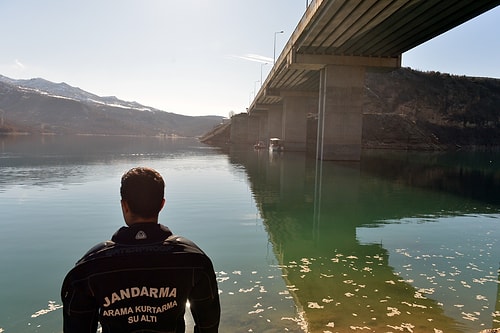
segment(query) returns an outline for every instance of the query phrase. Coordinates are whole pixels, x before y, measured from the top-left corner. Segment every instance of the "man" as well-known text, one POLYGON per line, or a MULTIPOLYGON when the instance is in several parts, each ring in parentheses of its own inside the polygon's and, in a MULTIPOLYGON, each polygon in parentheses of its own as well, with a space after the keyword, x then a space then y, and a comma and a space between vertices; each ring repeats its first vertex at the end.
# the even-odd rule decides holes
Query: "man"
POLYGON ((97 245, 86 254, 67 275, 63 283, 61 293, 63 304, 64 333, 86 332, 96 332, 99 321, 103 333, 148 332, 163 332, 174 333, 185 332, 184 312, 188 300, 195 324, 194 332, 207 333, 218 332, 220 308, 216 278, 212 263, 205 253, 192 242, 179 236, 174 236, 168 228, 158 223, 158 216, 165 203, 164 194, 164 181, 158 172, 150 168, 138 167, 130 170, 121 177, 121 205, 126 227, 122 227, 113 235, 111 240, 97 245))

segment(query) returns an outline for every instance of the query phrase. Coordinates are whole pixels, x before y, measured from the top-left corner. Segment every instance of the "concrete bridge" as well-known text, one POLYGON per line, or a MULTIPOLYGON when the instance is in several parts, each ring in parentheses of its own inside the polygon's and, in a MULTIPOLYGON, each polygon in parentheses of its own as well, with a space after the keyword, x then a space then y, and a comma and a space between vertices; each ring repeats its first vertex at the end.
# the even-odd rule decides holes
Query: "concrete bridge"
POLYGON ((391 70, 400 67, 403 53, 489 10, 499 5, 499 0, 313 0, 306 11, 245 114, 234 116, 231 122, 231 143, 253 143, 260 140, 266 142, 272 137, 281 137, 285 151, 305 151, 307 142, 307 115, 317 115, 316 157, 322 160, 359 160, 361 152, 362 120, 362 106, 365 72, 376 70, 391 70))

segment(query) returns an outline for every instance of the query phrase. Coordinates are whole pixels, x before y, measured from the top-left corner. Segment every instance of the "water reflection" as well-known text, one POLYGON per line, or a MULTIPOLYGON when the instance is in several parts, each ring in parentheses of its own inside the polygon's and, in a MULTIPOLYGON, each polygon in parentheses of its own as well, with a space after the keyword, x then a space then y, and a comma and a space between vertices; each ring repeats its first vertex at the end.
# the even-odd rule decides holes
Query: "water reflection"
MULTIPOLYGON (((339 332, 351 330, 382 331, 403 331, 468 332, 473 326, 478 332, 484 323, 468 326, 460 316, 451 316, 444 312, 441 300, 434 299, 434 288, 414 288, 412 279, 406 279, 389 264, 389 251, 381 243, 361 243, 357 237, 357 229, 373 227, 411 217, 427 217, 433 220, 439 217, 473 214, 494 214, 500 211, 500 169, 487 155, 484 159, 456 160, 455 156, 420 154, 366 153, 360 163, 317 162, 300 154, 287 153, 272 155, 262 151, 250 152, 234 148, 229 153, 231 162, 246 168, 254 197, 258 205, 285 279, 297 305, 304 311, 311 332, 339 332)), ((487 325, 497 325, 498 300, 491 305, 480 309, 487 314, 487 325)), ((487 282, 496 284, 498 271, 484 273, 487 282)), ((480 316, 477 312, 473 317, 464 319, 473 322, 480 316)), ((434 265, 432 258, 427 264, 434 265)))
POLYGON ((202 149, 194 139, 181 139, 138 137, 122 137, 112 136, 108 137, 90 136, 42 136, 38 137, 26 136, 0 136, 0 191, 7 186, 15 186, 21 184, 25 186, 57 186, 63 184, 73 184, 83 183, 89 175, 88 167, 97 164, 112 165, 119 162, 134 161, 138 159, 156 159, 167 158, 174 155, 179 156, 183 154, 193 154, 197 151, 192 146, 202 149))
MULTIPOLYGON (((8 273, 1 276, 5 285, 25 287, 2 289, 2 318, 15 318, 30 323, 30 315, 41 309, 51 309, 59 288, 59 279, 89 245, 114 232, 122 219, 117 204, 116 182, 126 168, 139 164, 152 164, 167 174, 169 207, 164 220, 176 231, 200 241, 217 263, 223 307, 224 331, 266 332, 301 331, 302 318, 307 319, 309 332, 377 331, 420 332, 474 332, 499 325, 500 313, 498 274, 500 252, 500 189, 498 160, 489 154, 366 153, 360 163, 318 163, 300 154, 273 155, 236 148, 221 156, 218 151, 191 140, 114 137, 54 137, 32 138, 0 138, 0 192, 2 208, 2 266, 8 273), (34 267, 45 267, 34 285, 18 282, 28 278, 34 267), (19 236, 24 240, 23 252, 19 253, 19 236), (297 315, 294 304, 302 311, 297 315)), ((54 333, 59 330, 60 310, 37 319, 49 321, 54 333)), ((7 324, 21 328, 21 322, 7 324)))
POLYGON ((408 186, 445 192, 465 198, 497 206, 500 206, 500 161, 497 153, 489 153, 485 152, 479 153, 470 152, 450 153, 421 153, 417 152, 405 153, 382 153, 373 152, 366 152, 362 165, 363 170, 378 177, 400 182, 408 186))

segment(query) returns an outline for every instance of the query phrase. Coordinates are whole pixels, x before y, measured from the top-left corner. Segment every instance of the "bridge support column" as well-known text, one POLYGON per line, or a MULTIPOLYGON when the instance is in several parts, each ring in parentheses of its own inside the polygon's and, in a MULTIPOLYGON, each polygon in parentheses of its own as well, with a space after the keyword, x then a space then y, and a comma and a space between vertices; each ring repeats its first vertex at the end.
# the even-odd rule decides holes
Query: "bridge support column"
MULTIPOLYGON (((273 106, 269 106, 268 113, 268 139, 271 138, 275 137, 280 138, 282 137, 282 120, 283 106, 281 105, 271 105, 273 106)), ((267 146, 268 142, 266 142, 267 146)))
POLYGON ((260 117, 257 115, 250 115, 246 118, 248 118, 248 127, 247 142, 252 144, 256 143, 259 139, 260 121, 260 117))
POLYGON ((286 96, 284 99, 283 118, 282 127, 282 137, 285 151, 306 151, 307 131, 307 114, 316 112, 318 105, 317 98, 298 96, 286 96))
POLYGON ((241 114, 234 115, 231 119, 230 142, 236 144, 248 143, 248 115, 243 113, 241 114))
POLYGON ((269 140, 268 132, 269 134, 268 125, 268 111, 259 111, 259 131, 258 140, 261 141, 266 144, 269 140))
POLYGON ((329 65, 321 70, 320 77, 320 95, 318 121, 317 158, 323 160, 332 160, 359 161, 361 157, 362 119, 363 100, 365 76, 365 67, 359 66, 345 66, 329 65))

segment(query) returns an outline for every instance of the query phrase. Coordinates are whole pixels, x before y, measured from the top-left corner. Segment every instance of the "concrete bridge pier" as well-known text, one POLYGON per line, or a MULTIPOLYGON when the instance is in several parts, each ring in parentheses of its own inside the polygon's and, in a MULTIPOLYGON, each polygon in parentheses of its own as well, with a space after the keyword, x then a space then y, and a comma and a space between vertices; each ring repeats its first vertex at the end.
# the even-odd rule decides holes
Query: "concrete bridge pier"
POLYGON ((248 139, 248 118, 246 114, 237 114, 231 118, 230 141, 232 143, 237 143, 235 144, 243 143, 247 143, 248 139))
POLYGON ((256 115, 249 115, 247 119, 248 119, 248 126, 247 143, 255 144, 260 138, 260 118, 261 118, 258 114, 256 115))
MULTIPOLYGON (((268 108, 268 119, 267 117, 268 125, 268 139, 271 138, 275 137, 280 138, 282 137, 282 122, 283 106, 281 105, 269 105, 268 108)), ((267 140, 265 144, 268 144, 267 140)))
POLYGON ((362 119, 364 85, 366 68, 363 66, 352 66, 326 65, 320 72, 320 86, 318 116, 317 147, 317 159, 323 160, 359 161, 361 157, 362 119))
POLYGON ((268 113, 270 113, 266 110, 258 110, 257 113, 259 119, 258 140, 259 141, 261 141, 266 144, 269 140, 268 132, 269 134, 268 125, 268 113))
POLYGON ((307 114, 317 112, 318 106, 318 98, 316 93, 313 97, 297 95, 284 96, 283 100, 282 133, 281 138, 283 141, 285 151, 299 151, 303 152, 306 151, 307 133, 307 114))

